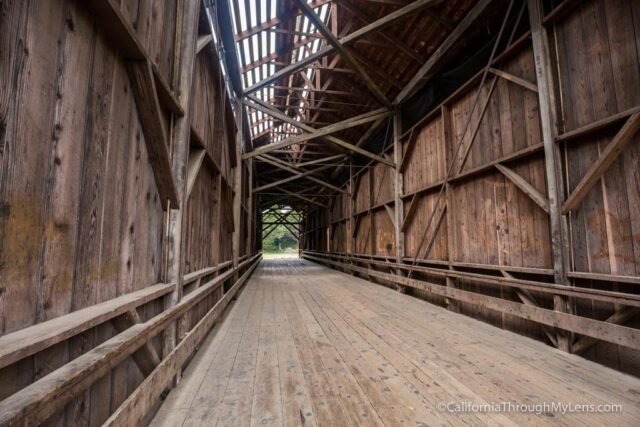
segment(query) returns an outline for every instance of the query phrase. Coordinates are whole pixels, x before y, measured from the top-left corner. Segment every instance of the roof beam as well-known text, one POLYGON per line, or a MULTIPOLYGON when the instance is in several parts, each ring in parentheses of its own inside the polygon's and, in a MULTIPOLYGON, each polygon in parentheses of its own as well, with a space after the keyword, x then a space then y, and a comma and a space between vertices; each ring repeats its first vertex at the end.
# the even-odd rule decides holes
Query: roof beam
POLYGON ((493 0, 479 0, 477 4, 473 7, 456 27, 429 58, 396 97, 394 101, 394 105, 400 105, 416 92, 423 85, 425 81, 431 78, 443 61, 444 56, 449 50, 466 32, 474 22, 485 10, 493 0))
POLYGON ((258 192, 270 188, 277 187, 283 184, 303 178, 308 176, 322 171, 329 168, 331 166, 323 166, 312 170, 308 171, 295 175, 267 184, 254 188, 253 192, 258 192))
MULTIPOLYGON (((273 18, 238 33, 235 37, 236 43, 244 39, 252 36, 261 32, 272 28, 282 23, 281 19, 277 17, 273 18)), ((323 5, 327 3, 331 2, 331 0, 314 0, 309 6, 314 9, 323 5)))
MULTIPOLYGON (((380 30, 423 9, 428 7, 432 7, 442 2, 442 0, 416 0, 416 1, 385 16, 353 32, 338 40, 341 45, 346 46, 369 34, 380 30)), ((270 85, 280 80, 280 79, 306 67, 317 60, 335 51, 334 46, 328 46, 311 55, 310 55, 298 62, 282 69, 252 86, 245 91, 245 94, 250 94, 270 85)))
MULTIPOLYGON (((299 171, 294 168, 290 167, 280 160, 275 158, 268 155, 260 155, 258 159, 290 173, 294 175, 300 175, 304 173, 299 171)), ((348 192, 319 179, 312 176, 306 176, 306 180, 307 179, 320 185, 335 191, 344 193, 346 194, 348 192)))
POLYGON ((341 43, 338 39, 322 21, 320 18, 306 2, 305 0, 294 0, 298 6, 333 48, 339 52, 342 57, 357 73, 365 83, 368 88, 375 96, 378 101, 384 106, 389 107, 390 103, 386 96, 378 86, 367 73, 358 61, 341 43))
MULTIPOLYGON (((252 102, 243 99, 243 103, 248 106, 259 110, 310 133, 315 133, 315 137, 325 135, 317 135, 319 130, 296 121, 292 118, 286 115, 254 97, 248 97, 252 102)), ((391 167, 395 167, 395 163, 375 154, 369 152, 335 137, 331 136, 326 136, 327 140, 362 155, 382 163, 386 164, 391 167)), ((272 151, 291 145, 298 142, 282 145, 282 142, 262 147, 242 156, 246 158, 272 151)), ((359 121, 357 125, 380 119, 390 114, 380 109, 366 114, 370 115, 364 119, 359 121)), ((347 121, 328 126, 321 129, 326 129, 338 125, 343 124, 347 121)), ((354 121, 353 118, 348 120, 354 121)))

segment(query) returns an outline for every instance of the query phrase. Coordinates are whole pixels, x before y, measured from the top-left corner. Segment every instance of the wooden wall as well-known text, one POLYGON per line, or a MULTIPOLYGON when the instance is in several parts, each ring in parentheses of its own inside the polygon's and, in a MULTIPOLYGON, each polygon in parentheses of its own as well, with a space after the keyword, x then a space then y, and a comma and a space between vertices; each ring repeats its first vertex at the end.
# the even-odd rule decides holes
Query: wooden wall
MULTIPOLYGON (((491 66, 503 74, 489 73, 480 91, 477 107, 471 115, 481 75, 476 75, 413 127, 402 131, 404 184, 401 193, 405 215, 405 264, 548 283, 553 281, 554 266, 549 207, 536 201, 531 193, 547 198, 547 182, 536 73, 531 36, 528 32, 498 56, 491 66)), ((559 2, 560 8, 546 10, 545 24, 549 37, 555 116, 555 141, 564 187, 560 190, 566 200, 633 112, 640 111, 640 3, 630 0, 591 0, 583 2, 559 2)), ((640 276, 640 135, 636 135, 581 203, 562 217, 567 224, 569 284, 578 288, 612 290, 637 295, 640 276)), ((317 226, 335 229, 330 244, 332 255, 352 254, 361 257, 364 267, 389 271, 364 260, 395 261, 393 213, 393 180, 390 167, 371 162, 366 170, 354 173, 354 216, 348 212, 348 200, 330 213, 316 218, 317 226), (355 230, 352 243, 349 233, 350 222, 355 230)), ((481 303, 454 302, 428 292, 412 290, 416 295, 503 328, 553 344, 541 324, 484 307, 481 303)), ((640 374, 640 351, 602 341, 580 353, 586 357, 630 373, 640 374)), ((519 303, 524 302, 513 288, 483 284, 473 280, 442 280, 429 277, 430 282, 519 303)), ((603 321, 622 312, 620 306, 607 302, 578 298, 571 302, 575 315, 603 321)), ((553 298, 548 293, 530 292, 538 307, 554 310, 553 298)), ((624 319, 625 326, 640 327, 639 316, 630 315, 624 319)), ((327 250, 308 241, 305 248, 315 251, 327 250)), ((575 344, 583 338, 576 333, 575 344)))
MULTIPOLYGON (((83 2, 75 0, 9 1, 0 5, 0 146, 0 339, 28 327, 155 285, 164 279, 167 248, 165 206, 158 193, 141 118, 123 54, 116 43, 129 36, 140 45, 174 97, 177 78, 175 40, 182 15, 176 9, 183 2, 144 0, 109 3, 120 7, 108 22, 91 14, 83 2), (124 20, 134 31, 115 36, 108 29, 123 25, 124 20)), ((181 94, 182 108, 192 105, 192 150, 205 148, 207 152, 186 205, 184 243, 185 274, 209 268, 215 277, 217 265, 232 258, 232 168, 237 165, 235 127, 214 48, 203 50, 196 59, 192 96, 181 94)), ((50 418, 49 424, 98 425, 105 421, 138 386, 144 377, 130 356, 50 418)), ((0 401, 8 397, 118 333, 108 321, 0 369, 0 401)), ((164 298, 156 298, 137 306, 142 322, 152 318, 165 309, 164 298)), ((191 327, 222 297, 220 291, 207 298, 189 318, 191 327)), ((169 112, 161 98, 161 120, 169 139, 178 116, 169 112)), ((151 341, 161 355, 162 333, 151 341)))

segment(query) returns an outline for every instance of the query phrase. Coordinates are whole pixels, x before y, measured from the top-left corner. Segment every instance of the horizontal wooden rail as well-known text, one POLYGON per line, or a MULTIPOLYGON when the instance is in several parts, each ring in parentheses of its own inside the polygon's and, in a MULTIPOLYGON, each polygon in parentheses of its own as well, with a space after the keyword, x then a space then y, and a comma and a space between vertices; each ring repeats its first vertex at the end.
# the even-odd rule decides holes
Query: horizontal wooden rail
POLYGON ((438 296, 480 306, 495 311, 507 314, 546 325, 563 329, 601 340, 635 349, 640 349, 640 330, 575 315, 560 312, 540 307, 515 302, 451 287, 439 285, 422 280, 386 273, 368 268, 358 267, 354 265, 330 260, 325 257, 303 253, 304 258, 366 275, 404 286, 422 290, 438 296))
MULTIPOLYGON (((43 322, 37 324, 0 337, 0 369, 79 334, 100 324, 106 322, 171 292, 175 284, 157 284, 134 292, 43 322)), ((201 278, 219 271, 231 265, 232 261, 226 261, 214 267, 209 267, 184 275, 183 286, 184 286, 201 278)))
POLYGON ((117 317, 148 302, 163 296, 173 291, 174 284, 158 284, 130 293, 93 306, 88 307, 17 331, 0 337, 0 369, 72 337, 98 325, 117 317))
POLYGON ((164 329, 172 322, 177 320, 213 292, 218 289, 240 269, 257 264, 262 254, 259 253, 239 264, 237 268, 228 270, 186 296, 177 304, 144 323, 136 324, 84 354, 0 402, 0 425, 38 425, 60 410, 77 395, 103 376, 164 329))
POLYGON ((222 314, 226 307, 249 277, 259 263, 254 263, 249 268, 224 295, 187 334, 177 346, 126 400, 106 422, 103 426, 138 426, 152 407, 158 400, 165 389, 170 386, 171 381, 198 346, 222 314))
POLYGON ((640 295, 595 289, 561 285, 514 278, 493 276, 475 273, 416 266, 377 261, 353 257, 344 257, 320 252, 306 251, 302 255, 310 254, 314 256, 319 256, 354 262, 360 262, 421 273, 441 278, 455 278, 489 285, 506 286, 514 288, 531 290, 552 295, 562 295, 577 298, 607 302, 617 304, 640 307, 640 295))

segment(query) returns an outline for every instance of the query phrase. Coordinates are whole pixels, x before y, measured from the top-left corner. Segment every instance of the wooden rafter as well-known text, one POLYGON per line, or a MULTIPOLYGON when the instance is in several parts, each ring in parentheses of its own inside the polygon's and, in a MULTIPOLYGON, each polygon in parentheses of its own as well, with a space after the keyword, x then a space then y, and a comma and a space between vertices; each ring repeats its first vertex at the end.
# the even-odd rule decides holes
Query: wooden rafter
MULTIPOLYGON (((367 35, 380 30, 423 9, 439 4, 443 0, 416 0, 416 1, 385 16, 343 37, 338 40, 343 47, 348 45, 367 35)), ((311 55, 310 55, 301 60, 280 70, 245 90, 245 94, 250 94, 268 86, 297 71, 306 67, 310 64, 335 51, 334 46, 328 46, 311 55)))
POLYGON ((350 51, 345 48, 340 41, 322 21, 318 15, 313 10, 304 0, 294 0, 298 6, 325 38, 327 41, 356 72, 362 79, 369 89, 383 106, 390 106, 390 103, 386 96, 378 86, 371 78, 356 58, 352 55, 350 51))

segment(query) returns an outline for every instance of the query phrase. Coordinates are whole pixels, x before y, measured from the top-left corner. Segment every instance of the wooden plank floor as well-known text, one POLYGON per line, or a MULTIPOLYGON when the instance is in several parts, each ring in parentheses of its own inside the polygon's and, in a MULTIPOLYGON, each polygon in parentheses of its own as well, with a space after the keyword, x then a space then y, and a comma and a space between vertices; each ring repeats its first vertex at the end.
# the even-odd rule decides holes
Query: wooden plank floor
POLYGON ((640 380, 551 348, 541 343, 491 326, 375 284, 302 260, 264 260, 224 319, 211 333, 187 369, 181 382, 168 396, 153 421, 154 426, 201 426, 306 425, 312 426, 483 425, 544 425, 625 426, 640 425, 640 380), (438 404, 497 403, 501 401, 529 405, 558 402, 565 404, 622 404, 623 413, 543 413, 507 412, 457 413, 438 410, 438 404))

